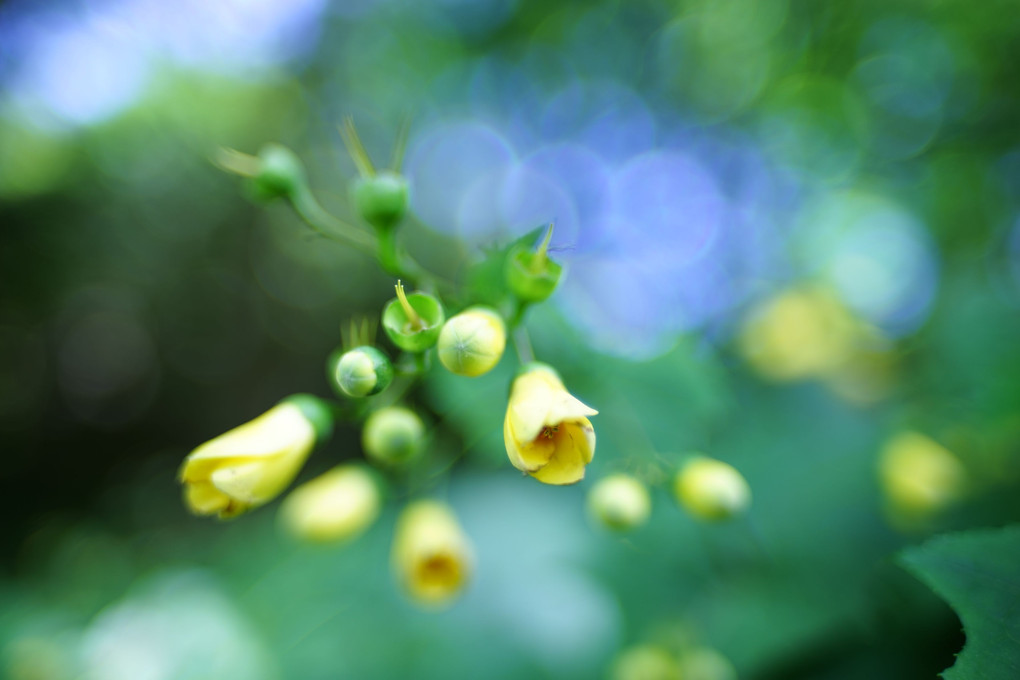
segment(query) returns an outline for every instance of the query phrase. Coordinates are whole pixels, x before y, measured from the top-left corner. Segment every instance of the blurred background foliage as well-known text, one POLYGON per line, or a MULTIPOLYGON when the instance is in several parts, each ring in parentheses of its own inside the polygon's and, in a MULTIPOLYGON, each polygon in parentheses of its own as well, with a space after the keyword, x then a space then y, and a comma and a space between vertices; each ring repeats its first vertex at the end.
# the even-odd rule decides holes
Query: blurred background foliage
MULTIPOLYGON (((0 3, 0 433, 4 462, 0 480, 0 663, 11 678, 586 678, 603 676, 620 649, 636 644, 715 647, 747 678, 926 678, 951 665, 965 638, 952 610, 898 565, 897 552, 935 532, 1004 525, 1019 518, 1020 96, 1020 29, 1013 2, 598 1, 473 0, 31 1, 0 3), (288 144, 308 163, 312 185, 330 210, 350 216, 346 185, 354 173, 336 126, 351 113, 372 155, 386 159, 402 120, 412 120, 407 166, 414 214, 404 241, 420 259, 457 277, 488 246, 555 220, 554 251, 570 268, 561 291, 527 320, 538 356, 559 368, 572 392, 597 407, 598 451, 585 483, 554 489, 520 477, 507 463, 500 434, 513 357, 484 378, 468 380, 434 369, 412 401, 433 427, 432 454, 461 459, 451 477, 421 482, 452 503, 477 549, 477 577, 458 605, 439 613, 415 610, 393 584, 387 560, 396 502, 364 537, 346 548, 303 547, 278 531, 274 505, 226 525, 193 519, 181 507, 175 472, 188 450, 296 392, 328 393, 322 364, 351 315, 377 315, 393 284, 369 259, 312 235, 283 205, 256 206, 210 160, 220 145, 253 152, 269 140, 288 144), (690 451, 701 451, 739 467, 754 490, 751 513, 729 524, 703 526, 677 509, 665 486, 655 489, 650 524, 622 538, 594 527, 584 514, 584 494, 593 479, 621 470, 655 480, 690 451), (904 429, 922 432, 953 453, 966 470, 967 498, 920 520, 896 515, 879 487, 878 460, 884 443, 904 429)), ((358 430, 348 426, 309 463, 303 479, 360 453, 358 430)))

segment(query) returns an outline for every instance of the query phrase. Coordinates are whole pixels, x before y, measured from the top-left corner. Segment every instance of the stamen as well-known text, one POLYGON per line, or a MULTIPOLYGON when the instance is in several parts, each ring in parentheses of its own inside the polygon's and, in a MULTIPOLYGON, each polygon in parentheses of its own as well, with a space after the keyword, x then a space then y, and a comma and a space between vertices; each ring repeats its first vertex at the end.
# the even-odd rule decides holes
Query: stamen
POLYGON ((408 327, 413 331, 423 330, 427 324, 410 304, 404 292, 404 289, 399 279, 395 287, 397 297, 408 319, 408 327))

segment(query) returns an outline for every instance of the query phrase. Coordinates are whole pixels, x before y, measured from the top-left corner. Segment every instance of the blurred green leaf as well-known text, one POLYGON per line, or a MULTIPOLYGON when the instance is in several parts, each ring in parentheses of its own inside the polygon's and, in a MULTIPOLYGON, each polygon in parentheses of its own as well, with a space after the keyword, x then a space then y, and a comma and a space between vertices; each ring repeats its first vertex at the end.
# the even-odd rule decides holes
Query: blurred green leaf
POLYGON ((1020 525, 994 530, 977 530, 939 536, 918 547, 908 549, 901 554, 902 563, 951 605, 962 619, 968 641, 954 665, 942 674, 948 680, 1005 680, 1020 677, 1020 582, 1017 577, 1020 560, 1020 525))

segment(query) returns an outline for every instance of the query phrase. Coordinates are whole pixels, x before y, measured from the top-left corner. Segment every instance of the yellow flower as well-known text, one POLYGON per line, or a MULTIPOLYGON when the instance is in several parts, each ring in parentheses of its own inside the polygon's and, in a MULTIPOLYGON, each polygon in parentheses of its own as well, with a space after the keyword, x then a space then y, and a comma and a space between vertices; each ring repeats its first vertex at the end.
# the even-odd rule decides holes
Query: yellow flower
POLYGON ((349 464, 339 466, 298 487, 287 496, 280 507, 280 517, 284 527, 291 533, 301 539, 316 542, 329 542, 350 540, 358 536, 377 519, 380 509, 380 494, 378 486, 371 474, 361 466, 349 464))
POLYGON ((753 368, 766 378, 779 381, 828 376, 845 365, 868 339, 870 330, 850 312, 833 293, 821 288, 804 287, 789 290, 768 301, 754 312, 743 328, 740 338, 741 351, 753 368))
POLYGON ((923 518, 936 512, 962 497, 966 481, 966 472, 959 460, 949 451, 928 437, 916 432, 907 431, 898 434, 885 445, 880 455, 879 468, 880 479, 884 492, 893 512, 899 514, 901 519, 923 518))
POLYGON ((392 554, 394 568, 407 591, 414 600, 427 605, 444 605, 457 596, 469 580, 473 559, 470 544, 449 507, 437 501, 424 500, 412 503, 405 507, 397 521, 392 554))
POLYGON ((333 424, 327 408, 316 398, 306 395, 294 395, 257 418, 222 435, 196 448, 186 459, 180 473, 180 480, 185 485, 184 502, 193 513, 203 515, 217 515, 222 519, 234 517, 273 499, 288 486, 300 470, 317 441, 328 437, 333 424))
POLYGON ((584 477, 585 467, 592 459, 595 447, 595 432, 587 416, 596 415, 597 411, 585 405, 568 392, 556 372, 547 365, 534 363, 527 366, 514 381, 504 424, 504 438, 508 457, 513 465, 544 483, 560 485, 578 482, 584 477))
POLYGON ((751 497, 750 488, 742 475, 733 467, 723 462, 706 457, 695 457, 687 462, 681 469, 674 480, 674 493, 679 503, 689 512, 697 518, 710 521, 727 519, 743 511, 750 505, 751 497))

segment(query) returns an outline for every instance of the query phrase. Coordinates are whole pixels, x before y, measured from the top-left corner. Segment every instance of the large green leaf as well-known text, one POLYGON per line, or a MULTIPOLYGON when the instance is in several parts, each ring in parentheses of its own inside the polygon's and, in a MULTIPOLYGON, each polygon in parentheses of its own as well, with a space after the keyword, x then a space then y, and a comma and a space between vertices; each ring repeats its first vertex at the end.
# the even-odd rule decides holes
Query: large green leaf
POLYGON ((993 530, 977 530, 939 536, 917 547, 906 550, 901 556, 902 563, 951 605, 962 620, 967 641, 955 664, 942 674, 948 680, 1014 680, 1020 677, 1020 526, 993 530))

